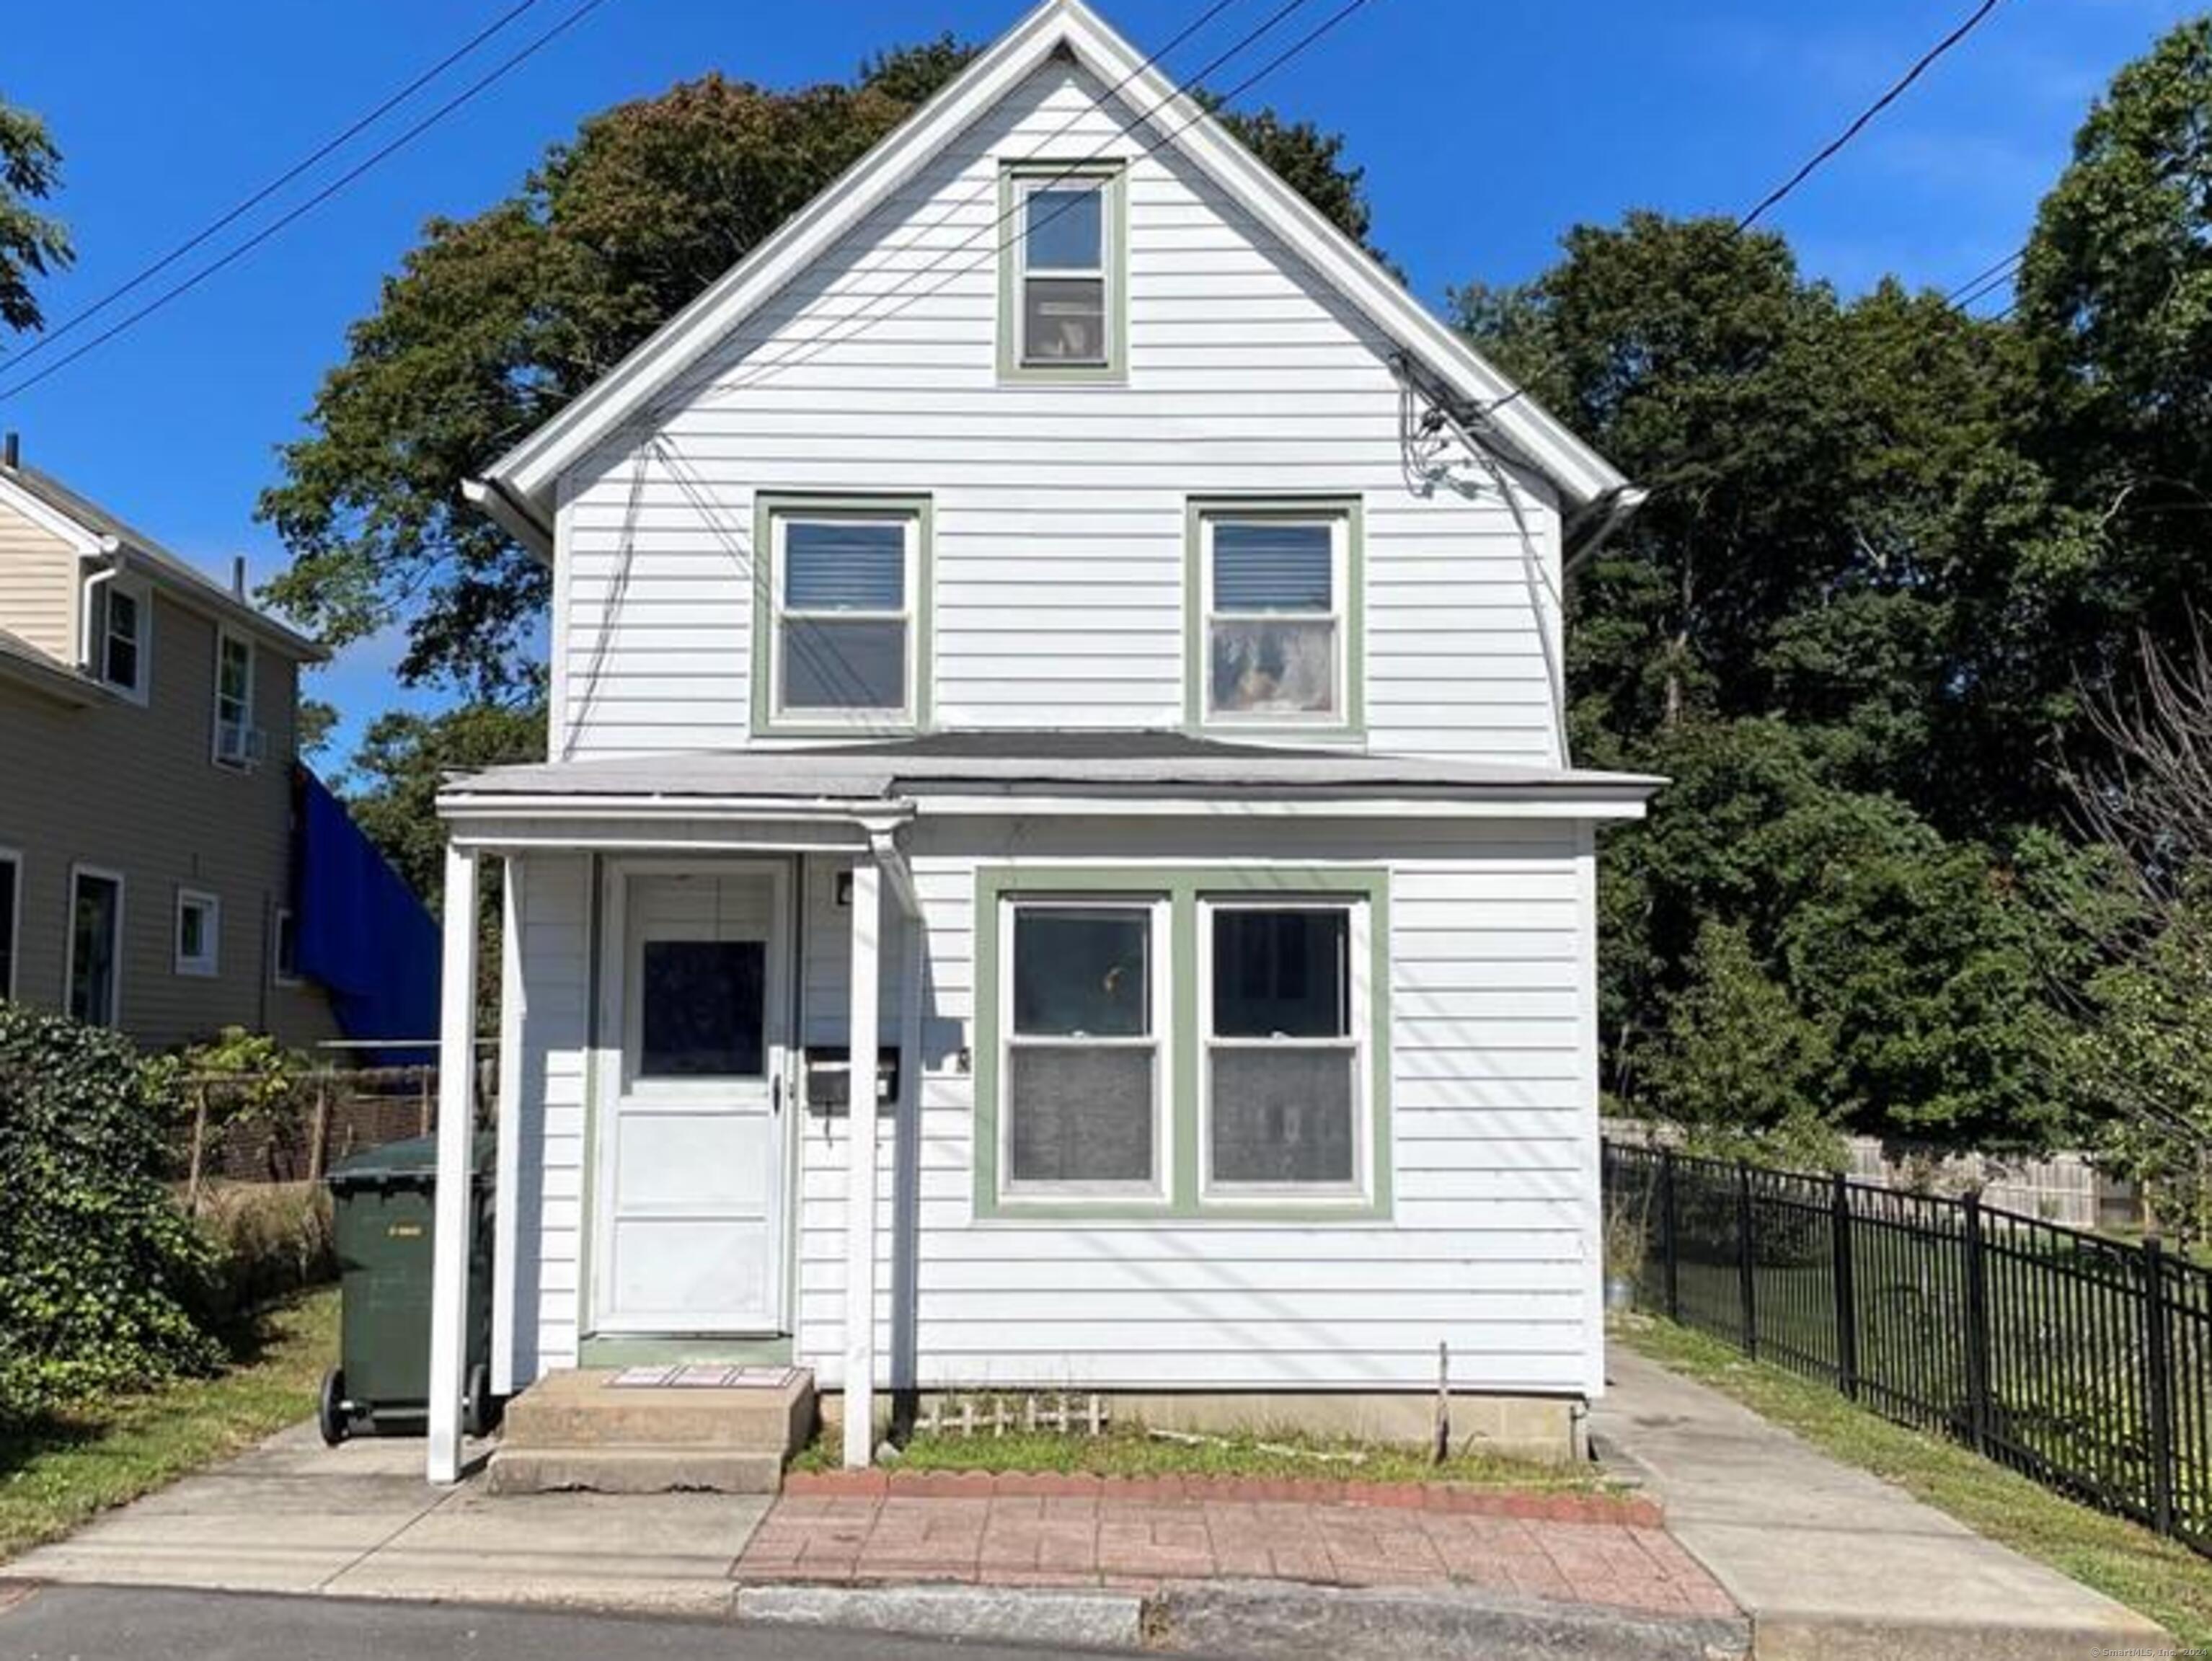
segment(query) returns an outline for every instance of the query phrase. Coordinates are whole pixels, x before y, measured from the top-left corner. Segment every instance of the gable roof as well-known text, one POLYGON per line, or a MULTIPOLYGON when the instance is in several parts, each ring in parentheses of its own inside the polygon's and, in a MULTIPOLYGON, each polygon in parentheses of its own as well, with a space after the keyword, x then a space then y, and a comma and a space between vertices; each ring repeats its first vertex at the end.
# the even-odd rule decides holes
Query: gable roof
POLYGON ((20 463, 0 465, 0 500, 81 547, 83 553, 119 556, 127 567, 167 584, 176 599, 304 661, 322 661, 330 655, 325 647, 256 608, 170 549, 44 470, 20 463))
POLYGON ((1455 396, 1492 410, 1487 421, 1517 453, 1551 481, 1571 509, 1583 507, 1628 488, 1619 472, 1437 318, 1374 259, 1261 161, 1080 0, 1043 0, 957 77, 629 355, 467 485, 468 497, 541 556, 549 551, 554 485, 565 470, 662 391, 904 185, 1036 69, 1057 53, 1071 57, 1162 130, 1166 142, 1295 252, 1455 396))

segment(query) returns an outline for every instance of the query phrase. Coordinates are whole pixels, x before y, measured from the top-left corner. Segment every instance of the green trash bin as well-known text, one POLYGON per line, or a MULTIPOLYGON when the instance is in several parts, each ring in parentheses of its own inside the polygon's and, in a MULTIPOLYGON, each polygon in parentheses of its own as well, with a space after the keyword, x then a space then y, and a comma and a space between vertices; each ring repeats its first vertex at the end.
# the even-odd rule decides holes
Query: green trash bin
MULTIPOLYGON (((353 1155, 334 1167, 326 1178, 331 1194, 342 1306, 340 1362, 324 1379, 319 1415, 323 1439, 332 1446, 357 1433, 421 1434, 427 1430, 437 1153, 434 1135, 395 1143, 353 1155)), ((464 1429, 471 1436, 487 1434, 497 1419, 489 1382, 493 1272, 493 1135, 477 1136, 472 1188, 472 1247, 469 1266, 464 1429)))

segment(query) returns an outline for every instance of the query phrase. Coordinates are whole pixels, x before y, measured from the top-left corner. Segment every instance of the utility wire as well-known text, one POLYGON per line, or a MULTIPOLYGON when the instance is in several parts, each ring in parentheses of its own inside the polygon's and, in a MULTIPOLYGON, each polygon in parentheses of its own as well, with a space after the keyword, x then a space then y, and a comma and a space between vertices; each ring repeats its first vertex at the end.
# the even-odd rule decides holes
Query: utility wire
POLYGON ((49 349, 52 344, 211 239, 344 145, 537 4, 541 0, 520 0, 477 33, 295 164, 264 185, 202 229, 88 305, 78 310, 32 343, 10 353, 0 353, 0 363, 20 364, 49 349))
POLYGON ((2025 250, 2016 251, 1963 282, 1943 296, 1944 304, 1953 306, 1969 305, 2010 276, 2025 258, 2025 250))
POLYGON ((1771 209, 1790 196, 1802 182, 1850 142, 1942 57, 1963 40, 1999 5, 2001 0, 1983 0, 1977 9, 1949 33, 1926 52, 1869 106, 1860 113, 1845 130, 1807 161, 1791 176, 1767 194, 1735 223, 1738 233, 1747 229, 1771 209))
POLYGON ((228 251, 54 361, 0 390, 0 402, 13 397, 47 379, 187 294, 325 202, 489 88, 601 7, 608 0, 583 0, 582 3, 483 76, 322 188, 228 251))
MULTIPOLYGON (((783 369, 810 360, 830 345, 846 343, 947 287, 951 282, 988 264, 1077 205, 1073 198, 1023 227, 972 260, 885 312, 869 317, 866 308, 838 321, 858 321, 858 326, 842 334, 833 332, 797 338, 784 343, 816 349, 793 351, 758 367, 756 373, 722 385, 723 390, 738 391, 755 385, 783 369)), ((1368 3, 1368 0, 1349 0, 1309 32, 1221 95, 1223 104, 1237 96, 1307 49, 1368 3)), ((1142 161, 1211 114, 1202 107, 1187 121, 1164 132, 1136 155, 1142 161)), ((1293 0, 1261 26, 1198 72, 1203 76, 1307 0, 1293 0)), ((1004 227, 1018 210, 1010 210, 969 235, 952 252, 1004 227)), ((1182 94, 1178 89, 1122 128, 1122 136, 1146 123, 1182 94)), ((1063 179, 1105 158, 1103 155, 1070 164, 1060 177, 1063 179)))

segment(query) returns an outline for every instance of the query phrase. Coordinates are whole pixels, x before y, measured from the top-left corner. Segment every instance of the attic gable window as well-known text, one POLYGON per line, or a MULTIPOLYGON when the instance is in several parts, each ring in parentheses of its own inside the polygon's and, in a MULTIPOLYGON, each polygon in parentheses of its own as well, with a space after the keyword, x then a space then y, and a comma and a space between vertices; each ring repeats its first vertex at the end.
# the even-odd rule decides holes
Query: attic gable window
POLYGON ((1004 180, 1002 214, 1001 373, 1008 379, 1119 379, 1126 367, 1126 220, 1121 167, 1091 164, 1025 163, 1007 167, 1004 180))
POLYGON ((921 724, 927 688, 927 502, 913 498, 762 498, 756 540, 769 555, 755 633, 755 726, 761 731, 911 731, 921 724))
POLYGON ((1361 699, 1359 517, 1356 502, 1291 500, 1196 502, 1191 509, 1191 719, 1198 726, 1293 726, 1308 730, 1349 730, 1358 727, 1361 699))

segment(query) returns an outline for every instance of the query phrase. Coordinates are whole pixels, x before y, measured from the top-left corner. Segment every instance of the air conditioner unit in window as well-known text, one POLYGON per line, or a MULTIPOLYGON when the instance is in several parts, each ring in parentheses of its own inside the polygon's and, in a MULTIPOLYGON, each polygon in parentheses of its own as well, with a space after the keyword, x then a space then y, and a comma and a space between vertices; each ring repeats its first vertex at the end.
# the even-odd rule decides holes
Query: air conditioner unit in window
POLYGON ((227 764, 244 767, 258 764, 265 755, 265 736, 262 730, 241 723, 222 722, 217 724, 216 759, 227 764))

